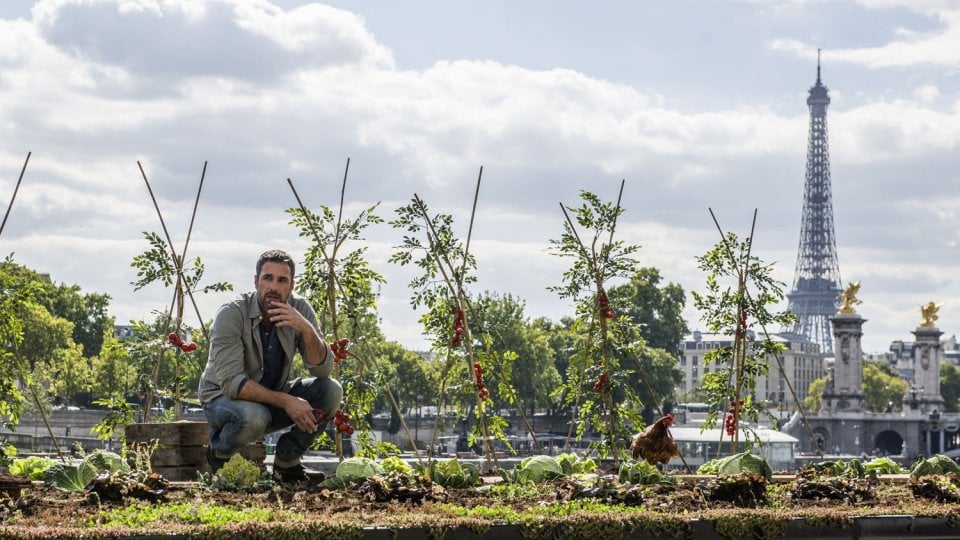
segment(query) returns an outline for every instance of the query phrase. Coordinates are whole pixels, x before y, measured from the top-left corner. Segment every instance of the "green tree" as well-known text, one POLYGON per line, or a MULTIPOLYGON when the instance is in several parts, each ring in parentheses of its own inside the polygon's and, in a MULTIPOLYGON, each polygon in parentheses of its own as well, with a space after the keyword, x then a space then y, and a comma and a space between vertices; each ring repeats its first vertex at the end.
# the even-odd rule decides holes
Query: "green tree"
POLYGON ((112 336, 105 339, 99 355, 93 359, 93 367, 94 377, 91 383, 92 391, 95 396, 103 397, 117 394, 126 398, 131 397, 136 384, 138 373, 131 361, 129 352, 121 341, 112 336))
POLYGON ((649 389, 639 377, 633 377, 631 383, 645 404, 649 405, 659 402, 675 402, 674 390, 684 382, 684 373, 679 367, 676 358, 672 352, 659 348, 645 347, 640 350, 636 358, 637 368, 645 374, 649 389), (652 389, 653 395, 649 394, 652 389))
POLYGON ((682 315, 685 304, 685 293, 680 285, 672 283, 661 285, 662 277, 659 269, 652 267, 645 267, 637 270, 630 278, 629 282, 611 288, 608 293, 611 304, 620 313, 627 316, 640 329, 640 333, 649 347, 666 350, 676 357, 679 353, 683 337, 688 331, 686 322, 682 315))
POLYGON ((553 365, 560 376, 562 385, 566 383, 566 375, 570 360, 575 354, 575 338, 572 332, 574 321, 572 317, 566 316, 561 318, 558 323, 544 317, 540 317, 533 320, 531 326, 536 330, 544 333, 553 356, 553 365))
POLYGON ((958 412, 960 409, 960 368, 952 364, 944 363, 940 365, 941 395, 944 400, 944 404, 945 412, 958 412))
POLYGON ((32 281, 38 285, 34 299, 35 303, 45 308, 51 315, 73 322, 72 339, 83 347, 85 356, 94 356, 99 353, 105 331, 113 328, 113 319, 108 316, 109 295, 96 293, 84 294, 78 285, 56 284, 49 276, 20 265, 12 264, 9 270, 25 280, 32 281))
POLYGON ((51 284, 39 301, 53 314, 73 323, 72 340, 82 347, 84 356, 89 357, 95 356, 100 353, 106 329, 112 334, 114 319, 107 314, 111 297, 106 294, 92 293, 82 294, 80 287, 76 285, 69 286, 65 284, 55 285, 51 284))
POLYGON ((67 348, 72 344, 73 323, 62 318, 54 316, 44 307, 34 302, 23 306, 20 314, 24 325, 22 333, 22 341, 19 347, 21 357, 26 363, 25 369, 33 371, 51 362, 57 351, 67 348))
POLYGON ((93 373, 91 363, 83 355, 83 348, 71 341, 68 346, 55 351, 49 362, 39 369, 43 375, 37 379, 43 381, 54 395, 63 398, 65 402, 82 403, 77 399, 82 393, 86 399, 92 387, 93 373))
MULTIPOLYGON (((405 409, 412 407, 417 401, 417 396, 427 396, 431 403, 435 397, 437 385, 436 374, 428 363, 421 355, 407 349, 395 342, 385 342, 380 348, 378 355, 377 362, 383 378, 392 390, 400 408, 405 409)), ((386 396, 381 396, 380 403, 385 407, 391 407, 386 396)))
POLYGON ((525 303, 509 294, 503 295, 486 292, 474 304, 478 317, 478 327, 490 337, 489 348, 500 355, 501 362, 506 352, 516 353, 516 359, 510 362, 511 380, 516 394, 503 396, 504 390, 499 387, 499 374, 495 369, 488 379, 488 384, 493 387, 494 401, 500 403, 512 403, 516 398, 518 407, 527 407, 532 413, 537 406, 544 407, 551 405, 551 393, 562 382, 553 361, 553 354, 546 331, 531 323, 524 315, 525 303))
POLYGON ((902 409, 902 402, 908 387, 907 381, 901 378, 890 363, 885 361, 869 361, 863 363, 862 372, 862 387, 864 394, 865 407, 869 411, 882 412, 890 408, 897 410, 902 409))
POLYGON ((810 384, 808 388, 807 394, 803 399, 803 405, 806 410, 813 412, 819 411, 822 406, 822 397, 827 385, 829 376, 814 379, 810 384))

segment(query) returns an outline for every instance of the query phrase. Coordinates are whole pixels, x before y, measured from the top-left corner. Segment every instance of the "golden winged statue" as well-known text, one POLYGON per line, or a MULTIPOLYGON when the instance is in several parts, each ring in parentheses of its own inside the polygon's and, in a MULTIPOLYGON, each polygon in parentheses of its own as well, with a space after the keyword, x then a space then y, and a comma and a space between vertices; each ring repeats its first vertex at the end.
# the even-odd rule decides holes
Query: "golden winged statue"
POLYGON ((935 328, 935 322, 938 318, 938 310, 944 305, 943 303, 937 304, 931 301, 926 304, 921 306, 921 312, 922 320, 920 324, 920 328, 935 328))
POLYGON ((862 303, 856 296, 860 288, 860 281, 849 283, 847 287, 842 292, 838 297, 841 301, 841 305, 837 313, 840 314, 855 314, 856 312, 854 306, 862 303))

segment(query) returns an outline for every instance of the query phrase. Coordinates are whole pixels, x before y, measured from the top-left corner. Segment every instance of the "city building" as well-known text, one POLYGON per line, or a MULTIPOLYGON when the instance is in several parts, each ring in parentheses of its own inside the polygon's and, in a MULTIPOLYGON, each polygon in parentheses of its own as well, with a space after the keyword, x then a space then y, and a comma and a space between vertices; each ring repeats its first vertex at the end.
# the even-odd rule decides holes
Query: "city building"
MULTIPOLYGON (((786 410, 793 410, 804 398, 810 385, 813 381, 826 375, 826 368, 824 356, 820 351, 820 346, 800 335, 789 333, 770 334, 771 341, 783 345, 784 349, 780 354, 779 359, 771 354, 767 359, 769 368, 767 375, 759 377, 756 381, 756 392, 755 399, 769 402, 771 406, 779 406, 786 410), (789 392, 792 385, 794 393, 789 392)), ((684 386, 677 391, 680 396, 689 396, 695 392, 702 383, 705 374, 729 366, 706 363, 704 358, 708 351, 733 346, 734 336, 696 331, 684 337, 680 362, 680 367, 684 374, 684 386)))

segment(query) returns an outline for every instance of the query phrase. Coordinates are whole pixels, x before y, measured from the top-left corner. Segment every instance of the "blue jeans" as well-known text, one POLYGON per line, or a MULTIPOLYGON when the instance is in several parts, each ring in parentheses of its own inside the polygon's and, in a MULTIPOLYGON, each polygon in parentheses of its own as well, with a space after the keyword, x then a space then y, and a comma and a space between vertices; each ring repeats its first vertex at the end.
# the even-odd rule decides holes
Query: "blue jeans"
MULTIPOLYGON (((217 458, 228 458, 247 445, 270 433, 292 426, 293 422, 282 409, 247 400, 237 400, 221 395, 203 406, 204 414, 210 426, 210 447, 217 458)), ((327 412, 327 418, 333 418, 333 413, 339 406, 342 396, 342 389, 338 381, 328 378, 305 378, 292 387, 288 394, 307 400, 313 407, 327 412)), ((287 463, 296 463, 312 445, 327 424, 324 420, 314 433, 306 433, 295 426, 280 437, 276 445, 275 460, 287 463)))

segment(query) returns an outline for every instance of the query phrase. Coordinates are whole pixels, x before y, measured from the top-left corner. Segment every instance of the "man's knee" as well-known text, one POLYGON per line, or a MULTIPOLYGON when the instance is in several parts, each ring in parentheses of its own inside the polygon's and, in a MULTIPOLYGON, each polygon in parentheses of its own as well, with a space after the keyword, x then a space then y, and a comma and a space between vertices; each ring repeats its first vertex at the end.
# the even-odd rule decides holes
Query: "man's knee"
POLYGON ((243 445, 253 441, 263 436, 271 422, 271 413, 267 407, 258 403, 240 400, 232 400, 223 407, 219 407, 208 416, 208 420, 217 433, 226 428, 227 437, 235 444, 243 445))
POLYGON ((261 437, 267 430, 272 418, 270 411, 262 405, 258 407, 251 407, 245 410, 246 418, 242 421, 243 427, 243 431, 257 438, 261 437))

